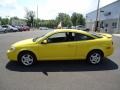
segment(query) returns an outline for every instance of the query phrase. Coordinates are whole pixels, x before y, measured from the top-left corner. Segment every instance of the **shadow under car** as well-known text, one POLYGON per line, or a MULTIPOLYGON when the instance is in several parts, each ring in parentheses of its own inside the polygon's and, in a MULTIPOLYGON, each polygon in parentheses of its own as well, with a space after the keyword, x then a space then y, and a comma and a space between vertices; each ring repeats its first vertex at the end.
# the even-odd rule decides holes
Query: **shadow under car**
POLYGON ((118 69, 118 65, 114 62, 111 60, 107 58, 105 58, 102 63, 95 65, 93 65, 86 63, 86 60, 76 60, 62 61, 63 60, 59 61, 41 61, 39 62, 35 65, 28 67, 23 66, 19 64, 17 63, 19 62, 8 62, 6 65, 6 67, 8 70, 22 72, 74 72, 89 71, 98 71, 109 70, 113 70, 118 69))

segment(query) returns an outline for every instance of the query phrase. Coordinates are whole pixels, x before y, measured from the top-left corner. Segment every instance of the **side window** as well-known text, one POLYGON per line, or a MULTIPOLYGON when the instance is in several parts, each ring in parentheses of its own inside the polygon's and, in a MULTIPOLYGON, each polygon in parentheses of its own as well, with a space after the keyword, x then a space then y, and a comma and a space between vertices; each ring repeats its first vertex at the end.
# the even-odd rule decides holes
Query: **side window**
POLYGON ((54 43, 67 42, 75 41, 88 40, 95 39, 91 37, 83 34, 70 32, 65 32, 61 33, 60 31, 60 33, 56 33, 52 35, 47 38, 49 44, 50 43, 54 43))
POLYGON ((55 34, 51 35, 53 36, 48 37, 47 41, 48 39, 48 43, 54 43, 61 42, 65 42, 66 40, 66 33, 57 33, 55 34))
POLYGON ((95 39, 91 37, 83 34, 77 33, 75 33, 75 41, 88 40, 90 40, 95 39))

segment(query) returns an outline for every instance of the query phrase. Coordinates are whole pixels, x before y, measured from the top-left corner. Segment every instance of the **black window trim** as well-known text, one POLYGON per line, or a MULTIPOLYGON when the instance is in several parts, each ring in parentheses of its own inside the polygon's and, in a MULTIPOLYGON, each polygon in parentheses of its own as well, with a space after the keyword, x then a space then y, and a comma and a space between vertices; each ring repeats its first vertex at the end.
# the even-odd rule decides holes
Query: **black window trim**
MULTIPOLYGON (((57 42, 48 42, 49 44, 54 43, 64 43, 68 42, 66 43, 70 42, 74 42, 83 41, 94 40, 95 38, 91 36, 84 34, 78 32, 79 33, 78 34, 84 35, 91 38, 91 39, 86 40, 88 39, 84 40, 75 40, 75 39, 72 41, 73 40, 69 41, 57 42)), ((57 34, 58 33, 77 33, 77 32, 58 32, 54 33, 44 39, 45 40, 49 40, 47 39, 53 35, 57 34)))

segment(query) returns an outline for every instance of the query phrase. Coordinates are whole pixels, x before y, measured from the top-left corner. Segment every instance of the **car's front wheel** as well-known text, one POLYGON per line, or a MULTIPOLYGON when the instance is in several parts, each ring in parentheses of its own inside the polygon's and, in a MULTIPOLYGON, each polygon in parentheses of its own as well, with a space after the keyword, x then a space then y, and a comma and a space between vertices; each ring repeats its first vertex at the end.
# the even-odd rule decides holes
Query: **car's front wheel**
POLYGON ((7 33, 7 30, 4 30, 4 33, 7 33))
POLYGON ((87 59, 88 63, 96 65, 94 64, 98 64, 102 61, 103 55, 101 52, 97 51, 92 51, 94 52, 90 52, 87 57, 87 59))
POLYGON ((35 55, 29 52, 23 52, 19 55, 18 59, 21 64, 25 66, 29 66, 33 65, 36 61, 36 59, 35 55))

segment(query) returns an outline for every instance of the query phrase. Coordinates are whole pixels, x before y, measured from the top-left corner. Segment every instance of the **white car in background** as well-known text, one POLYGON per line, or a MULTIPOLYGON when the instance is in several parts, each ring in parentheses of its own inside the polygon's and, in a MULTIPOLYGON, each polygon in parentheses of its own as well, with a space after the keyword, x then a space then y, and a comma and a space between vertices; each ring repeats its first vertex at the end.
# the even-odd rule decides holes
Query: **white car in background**
POLYGON ((6 30, 4 27, 3 29, 1 25, 0 28, 0 32, 4 32, 5 34, 6 30))
POLYGON ((6 29, 6 32, 15 32, 19 31, 18 28, 14 27, 10 25, 2 25, 2 28, 6 29))
POLYGON ((48 30, 48 28, 46 27, 39 27, 40 30, 48 30))
POLYGON ((76 28, 78 30, 84 30, 85 28, 85 26, 81 25, 77 25, 76 28))

